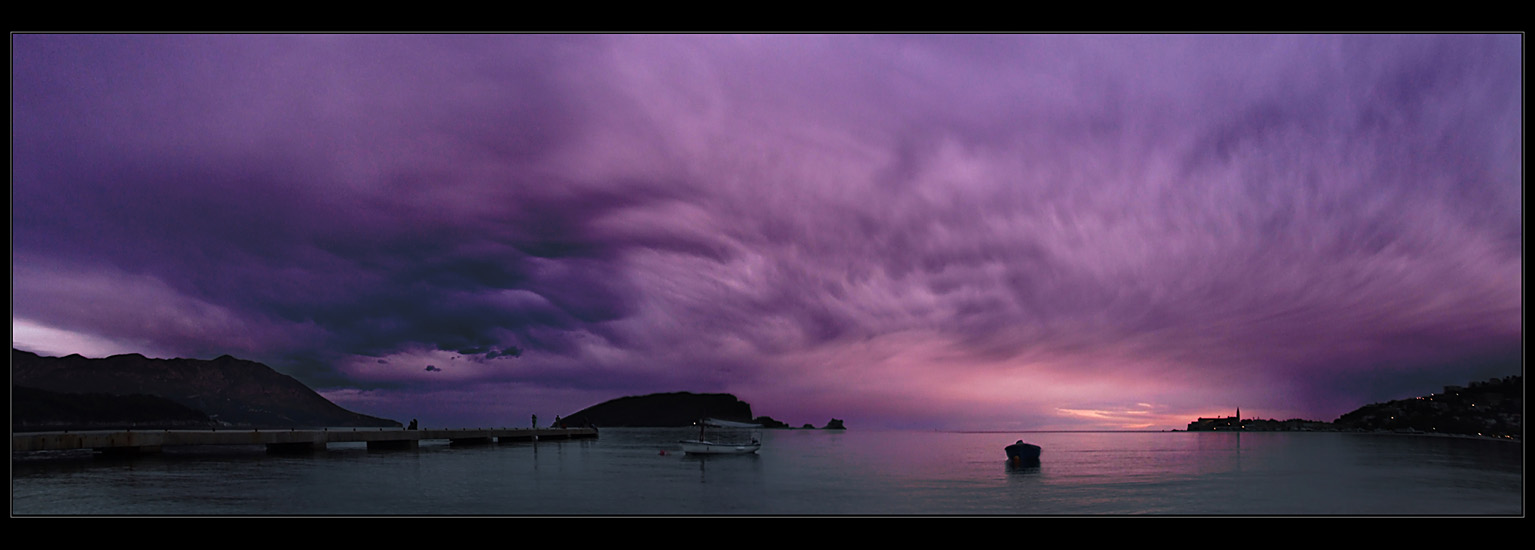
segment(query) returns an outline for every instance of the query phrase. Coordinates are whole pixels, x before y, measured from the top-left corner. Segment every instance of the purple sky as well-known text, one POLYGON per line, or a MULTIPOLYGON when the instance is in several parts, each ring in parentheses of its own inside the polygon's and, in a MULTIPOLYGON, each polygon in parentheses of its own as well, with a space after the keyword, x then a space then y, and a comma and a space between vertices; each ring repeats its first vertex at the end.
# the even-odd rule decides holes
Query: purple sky
POLYGON ((762 413, 797 425, 844 418, 850 427, 1013 429, 1167 429, 1242 407, 1245 416, 1331 420, 1357 406, 1522 371, 1522 36, 1510 35, 521 36, 65 35, 13 35, 13 345, 36 353, 211 358, 224 354, 266 362, 355 411, 433 426, 523 426, 531 413, 549 419, 619 396, 665 391, 733 392, 762 413))

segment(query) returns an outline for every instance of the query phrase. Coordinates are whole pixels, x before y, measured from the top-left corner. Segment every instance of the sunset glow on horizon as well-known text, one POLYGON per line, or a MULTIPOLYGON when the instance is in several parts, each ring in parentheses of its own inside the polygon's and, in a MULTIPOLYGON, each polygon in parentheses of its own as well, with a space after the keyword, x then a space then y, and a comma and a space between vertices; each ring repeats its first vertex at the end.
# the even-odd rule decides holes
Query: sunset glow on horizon
POLYGON ((12 294, 14 347, 45 355, 142 353, 154 357, 238 357, 267 363, 355 412, 433 426, 519 426, 622 396, 677 391, 734 393, 761 414, 798 426, 843 418, 849 428, 1024 430, 1168 430, 1209 415, 1330 421, 1359 406, 1522 371, 1522 34, 1445 35, 83 35, 13 34, 12 294))

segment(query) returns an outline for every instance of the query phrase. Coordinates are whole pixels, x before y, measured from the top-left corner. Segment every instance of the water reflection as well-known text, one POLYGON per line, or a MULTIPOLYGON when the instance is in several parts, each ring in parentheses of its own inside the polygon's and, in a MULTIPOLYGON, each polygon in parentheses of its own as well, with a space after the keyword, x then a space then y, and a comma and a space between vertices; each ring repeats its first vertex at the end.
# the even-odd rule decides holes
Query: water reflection
POLYGON ((1011 474, 1039 474, 1042 465, 1040 459, 1034 459, 1030 460, 1025 460, 1017 462, 1011 461, 1005 462, 1006 471, 1011 474))
POLYGON ((1522 444, 1336 433, 1037 433, 1030 438, 1045 449, 1049 463, 1008 464, 1001 451, 1017 437, 986 433, 831 432, 802 430, 769 432, 759 454, 710 456, 683 455, 675 442, 689 434, 671 430, 612 429, 592 441, 465 447, 424 445, 416 451, 370 452, 364 447, 340 448, 302 457, 273 456, 260 451, 242 455, 140 457, 134 460, 13 460, 13 514, 33 514, 877 514, 1520 514, 1522 509, 1522 444))

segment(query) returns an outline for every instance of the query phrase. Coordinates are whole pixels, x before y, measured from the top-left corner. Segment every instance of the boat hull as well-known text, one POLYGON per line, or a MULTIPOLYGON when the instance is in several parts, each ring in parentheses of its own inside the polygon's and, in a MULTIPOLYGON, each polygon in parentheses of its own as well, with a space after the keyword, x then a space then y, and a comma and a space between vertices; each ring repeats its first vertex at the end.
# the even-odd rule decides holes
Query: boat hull
POLYGON ((1006 447, 1005 449, 1008 460, 1015 463, 1022 462, 1038 461, 1042 450, 1040 446, 1020 442, 1006 447))
POLYGON ((761 443, 739 444, 722 443, 705 441, 687 440, 680 442, 683 452, 690 454, 747 454, 756 453, 761 447, 761 443))

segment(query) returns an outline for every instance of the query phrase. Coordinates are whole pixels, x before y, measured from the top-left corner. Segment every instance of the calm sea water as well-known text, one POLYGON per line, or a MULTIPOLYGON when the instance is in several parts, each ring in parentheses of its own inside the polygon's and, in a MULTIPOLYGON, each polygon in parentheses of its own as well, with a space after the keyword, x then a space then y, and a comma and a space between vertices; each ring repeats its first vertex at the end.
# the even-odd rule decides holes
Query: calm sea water
POLYGON ((267 455, 258 448, 198 449, 126 460, 61 457, 12 457, 13 515, 945 515, 1523 515, 1523 443, 1414 436, 1331 433, 1036 433, 1020 434, 876 431, 766 431, 760 455, 696 457, 681 454, 675 442, 692 434, 688 429, 604 429, 599 439, 465 447, 425 444, 417 451, 369 451, 360 445, 332 445, 328 451, 306 456, 267 455), (1005 465, 1003 447, 1022 437, 1045 448, 1038 467, 1015 468, 1005 465))

